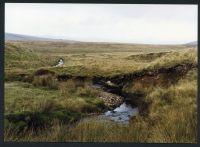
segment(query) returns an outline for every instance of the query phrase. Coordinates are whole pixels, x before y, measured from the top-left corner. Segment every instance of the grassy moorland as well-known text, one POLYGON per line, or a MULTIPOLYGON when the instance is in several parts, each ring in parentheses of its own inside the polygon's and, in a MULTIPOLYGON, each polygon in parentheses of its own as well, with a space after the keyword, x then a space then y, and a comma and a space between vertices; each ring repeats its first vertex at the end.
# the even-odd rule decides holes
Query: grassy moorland
POLYGON ((73 44, 49 42, 6 42, 5 53, 5 141, 64 141, 121 142, 146 142, 153 143, 157 142, 166 143, 197 143, 197 68, 190 69, 186 74, 182 75, 176 83, 168 85, 164 82, 170 80, 171 76, 165 76, 164 80, 155 79, 153 83, 149 82, 146 86, 144 80, 152 81, 152 77, 144 78, 128 84, 123 87, 124 91, 134 92, 136 89, 145 92, 145 97, 139 101, 138 105, 145 106, 146 115, 139 115, 131 120, 129 124, 121 124, 113 122, 101 121, 92 116, 88 122, 84 118, 98 114, 106 110, 104 103, 99 97, 100 91, 93 88, 91 78, 95 76, 110 77, 124 75, 145 70, 153 70, 174 67, 178 65, 190 64, 197 65, 197 49, 183 46, 175 46, 120 44, 107 44, 81 43, 73 44), (55 75, 61 75, 64 74, 87 77, 84 81, 72 79, 61 82, 55 79, 55 75), (60 56, 66 61, 63 67, 53 67, 60 56), (52 71, 45 75, 36 76, 35 72, 41 69, 52 71))

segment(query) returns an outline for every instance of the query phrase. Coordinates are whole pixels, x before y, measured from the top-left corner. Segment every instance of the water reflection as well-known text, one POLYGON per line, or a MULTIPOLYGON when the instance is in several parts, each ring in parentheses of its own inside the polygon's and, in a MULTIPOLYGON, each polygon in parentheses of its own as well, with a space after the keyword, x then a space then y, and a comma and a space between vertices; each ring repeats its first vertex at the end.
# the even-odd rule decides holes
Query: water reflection
POLYGON ((124 103, 120 105, 120 106, 115 109, 111 111, 108 111, 101 115, 101 116, 99 117, 108 119, 119 122, 123 122, 128 123, 128 122, 132 117, 137 115, 138 113, 138 108, 126 103, 125 101, 124 103))

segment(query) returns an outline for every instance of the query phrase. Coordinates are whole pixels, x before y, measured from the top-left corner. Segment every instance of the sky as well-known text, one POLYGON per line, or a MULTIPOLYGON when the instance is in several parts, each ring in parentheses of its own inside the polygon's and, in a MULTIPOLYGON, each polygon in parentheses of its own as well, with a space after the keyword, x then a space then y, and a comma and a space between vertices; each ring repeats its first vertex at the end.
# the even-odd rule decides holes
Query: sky
POLYGON ((82 41, 97 42, 109 42, 132 43, 161 44, 179 44, 196 41, 198 32, 197 29, 198 24, 197 17, 197 5, 179 5, 137 4, 47 4, 37 3, 33 4, 29 3, 5 3, 5 32, 42 37, 82 41))

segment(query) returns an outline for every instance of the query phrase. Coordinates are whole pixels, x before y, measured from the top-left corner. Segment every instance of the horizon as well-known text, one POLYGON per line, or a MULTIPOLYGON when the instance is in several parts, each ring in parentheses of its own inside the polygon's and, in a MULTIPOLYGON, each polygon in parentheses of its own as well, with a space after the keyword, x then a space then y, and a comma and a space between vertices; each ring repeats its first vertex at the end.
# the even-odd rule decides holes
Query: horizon
POLYGON ((5 32, 15 34, 44 38, 64 40, 70 40, 83 42, 122 43, 149 44, 183 44, 190 42, 197 41, 197 5, 165 5, 127 4, 73 4, 45 4, 9 3, 5 3, 5 32), (55 10, 54 14, 51 10, 55 10))
MULTIPOLYGON (((184 43, 176 44, 163 44, 147 43, 142 43, 126 42, 127 43, 119 42, 105 42, 93 41, 89 41, 73 40, 59 38, 43 37, 30 35, 24 34, 18 34, 7 32, 4 33, 7 34, 20 35, 24 36, 33 37, 44 39, 49 39, 61 41, 68 41, 66 40, 73 41, 83 43, 109 43, 107 44, 111 43, 110 44, 114 43, 119 44, 137 44, 152 45, 181 45, 193 42, 197 42, 198 44, 198 40, 192 40, 184 43)), ((9 39, 8 41, 10 41, 9 39)))

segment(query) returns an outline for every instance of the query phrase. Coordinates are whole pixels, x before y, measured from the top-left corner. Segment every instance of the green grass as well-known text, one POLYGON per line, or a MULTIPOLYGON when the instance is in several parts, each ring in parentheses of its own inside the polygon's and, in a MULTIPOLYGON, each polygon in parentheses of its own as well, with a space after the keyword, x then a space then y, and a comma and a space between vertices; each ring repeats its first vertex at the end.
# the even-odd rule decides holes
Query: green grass
MULTIPOLYGON (((169 51, 174 50, 181 50, 188 47, 181 45, 159 45, 139 44, 127 44, 107 43, 79 43, 71 44, 63 42, 30 42, 24 41, 26 42, 20 41, 15 41, 17 42, 12 41, 11 43, 14 45, 26 48, 27 49, 33 49, 38 52, 43 53, 51 53, 55 54, 53 55, 62 53, 71 54, 78 54, 97 53, 111 53, 111 54, 119 52, 125 52, 142 53, 159 52, 169 51)), ((5 43, 10 43, 9 41, 5 43)))
POLYGON ((71 127, 61 123, 56 122, 53 126, 43 131, 36 135, 31 131, 27 132, 20 137, 14 136, 12 133, 10 137, 8 131, 6 135, 8 140, 27 141, 70 141, 93 142, 124 142, 147 143, 193 143, 197 142, 197 80, 196 82, 197 74, 197 69, 190 71, 177 85, 166 88, 168 89, 156 88, 146 96, 145 101, 150 103, 150 109, 148 117, 143 118, 143 117, 138 116, 131 121, 129 125, 127 125, 96 119, 83 120, 78 123, 75 127, 71 127))
POLYGON ((97 75, 102 76, 111 76, 137 72, 147 69, 148 70, 173 67, 182 64, 190 64, 197 65, 197 48, 187 48, 183 46, 140 45, 136 44, 106 44, 82 43, 74 44, 43 42, 6 42, 5 53, 5 137, 5 141, 72 141, 95 142, 116 142, 163 143, 197 143, 197 69, 192 69, 176 83, 167 85, 170 77, 161 80, 161 84, 156 85, 151 83, 152 78, 146 78, 144 82, 139 81, 128 84, 124 89, 130 92, 135 92, 135 90, 142 90, 147 95, 139 101, 140 109, 148 112, 145 116, 139 115, 131 121, 128 125, 120 124, 113 122, 100 120, 93 117, 90 119, 84 119, 93 114, 97 114, 105 111, 105 107, 103 101, 98 98, 100 92, 92 87, 90 79, 83 81, 70 79, 64 82, 60 82, 55 79, 56 75, 65 74, 92 77, 97 75), (55 72, 55 75, 50 75, 35 76, 35 72, 41 69, 45 69, 55 72), (60 56, 66 61, 63 67, 52 67, 60 56))
POLYGON ((58 89, 53 89, 45 86, 41 87, 40 85, 39 87, 28 83, 18 82, 7 82, 5 85, 5 109, 6 131, 10 130, 14 132, 21 132, 24 130, 36 129, 47 126, 51 126, 51 122, 57 120, 61 122, 70 123, 80 120, 82 116, 86 116, 90 113, 98 113, 104 111, 105 107, 101 99, 97 98, 98 91, 97 91, 86 84, 79 88, 74 81, 68 82, 58 84, 58 89), (72 83, 75 85, 72 88, 72 83))
POLYGON ((59 104, 60 105, 67 108, 73 109, 74 111, 78 111, 82 112, 82 109, 85 109, 87 106, 95 109, 99 111, 98 106, 102 106, 102 102, 101 100, 97 98, 98 92, 98 91, 86 84, 82 87, 78 87, 76 84, 73 88, 70 83, 72 82, 60 83, 58 89, 54 90, 55 89, 50 89, 47 87, 36 87, 31 84, 20 82, 7 82, 9 83, 5 83, 5 114, 20 112, 29 111, 33 111, 41 109, 41 105, 45 105, 47 101, 52 101, 59 104), (89 105, 92 104, 94 105, 89 105))
POLYGON ((5 73, 5 79, 8 80, 20 79, 20 74, 32 75, 36 70, 41 68, 50 70, 54 71, 58 74, 69 74, 79 76, 86 76, 91 77, 96 75, 103 76, 111 76, 123 74, 138 71, 145 69, 154 69, 164 67, 171 67, 178 64, 187 63, 197 63, 197 49, 193 48, 189 49, 182 46, 172 46, 172 50, 170 46, 153 46, 154 48, 150 45, 128 45, 128 49, 125 45, 107 45, 97 45, 96 43, 96 48, 93 48, 94 44, 78 44, 80 47, 79 52, 75 53, 71 50, 77 50, 74 46, 78 46, 75 44, 73 45, 65 44, 64 43, 62 47, 59 43, 53 43, 38 43, 38 46, 33 43, 18 42, 16 43, 7 43, 5 51, 7 58, 6 56, 5 73), (19 60, 13 57, 13 53, 10 49, 14 50, 13 45, 19 50, 23 51, 22 53, 25 59, 19 60), (64 67, 53 67, 55 63, 61 56, 65 61, 64 67), (171 52, 162 55, 154 53, 161 52, 167 52, 165 51, 171 52), (29 54, 33 53, 29 51, 34 51, 33 55, 35 59, 30 58, 29 54), (48 52, 43 53, 43 47, 48 48, 48 52), (82 52, 82 48, 89 52, 82 52), (28 55, 23 53, 24 52, 28 52, 28 55), (152 55, 148 55, 148 53, 153 53, 152 55), (92 47, 92 51, 88 50, 92 47), (141 50, 138 52, 138 48, 141 50))
POLYGON ((106 123, 106 125, 100 121, 88 122, 82 122, 75 128, 71 129, 71 132, 83 132, 83 134, 78 134, 74 135, 76 139, 74 140, 89 141, 95 141, 124 142, 150 142, 157 143, 155 142, 166 143, 193 143, 197 142, 197 69, 190 71, 176 86, 171 86, 167 89, 159 88, 154 89, 146 96, 144 101, 150 103, 150 105, 148 117, 144 118, 138 117, 131 122, 128 126, 120 125, 113 123, 106 123))
POLYGON ((10 113, 18 111, 20 112, 23 111, 31 111, 34 109, 34 105, 40 104, 39 103, 39 102, 47 100, 55 99, 61 96, 61 95, 58 90, 50 90, 46 88, 38 88, 28 83, 18 82, 7 82, 9 83, 5 83, 5 114, 10 113))
POLYGON ((37 67, 37 65, 40 60, 39 56, 35 53, 34 52, 34 51, 30 49, 31 50, 22 47, 22 49, 20 46, 16 46, 10 43, 7 43, 5 46, 6 49, 5 54, 5 66, 9 68, 22 68, 26 67, 29 62, 32 61, 31 64, 33 67, 37 67))

